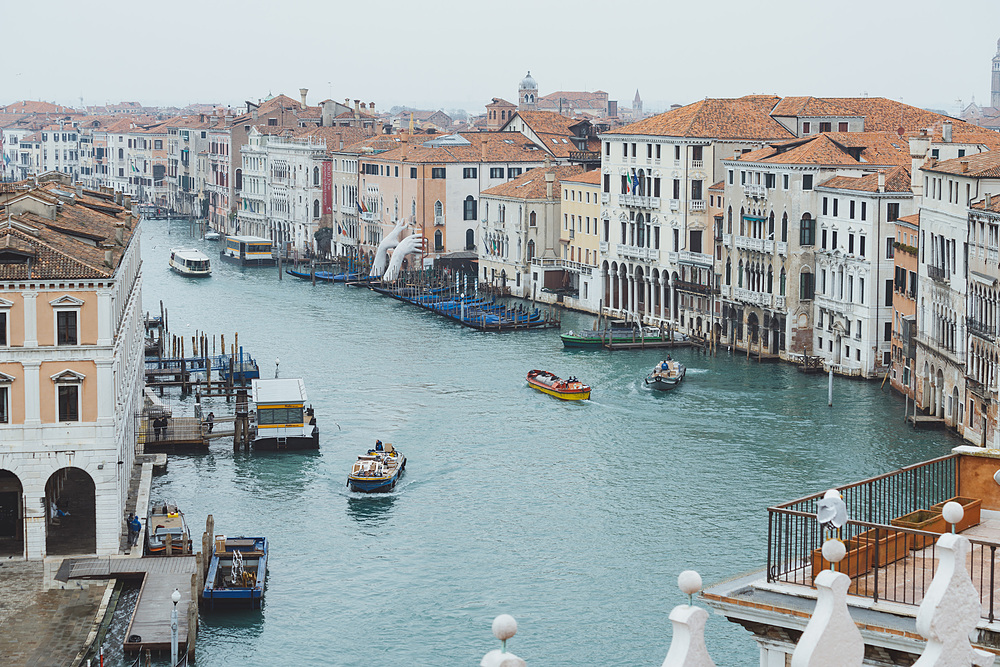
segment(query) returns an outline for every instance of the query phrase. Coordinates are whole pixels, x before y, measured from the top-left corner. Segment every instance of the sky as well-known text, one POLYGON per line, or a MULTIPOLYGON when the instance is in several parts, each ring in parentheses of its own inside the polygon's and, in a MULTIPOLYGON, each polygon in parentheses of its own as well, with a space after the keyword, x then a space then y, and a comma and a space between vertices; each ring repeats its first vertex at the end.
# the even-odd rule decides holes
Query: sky
POLYGON ((256 0, 173 0, 165 3, 101 0, 47 0, 43 5, 8 1, 0 11, 5 56, 0 62, 0 105, 27 98, 74 106, 133 101, 148 105, 239 104, 282 92, 297 100, 299 88, 309 88, 308 101, 361 99, 384 111, 395 105, 482 113, 493 96, 515 101, 518 83, 529 69, 542 95, 556 91, 604 90, 626 108, 639 90, 647 113, 709 97, 736 97, 751 93, 827 96, 880 96, 956 114, 959 102, 989 104, 991 64, 1000 36, 1000 3, 995 0, 840 0, 831 3, 812 0, 635 0, 625 3, 602 1, 505 0, 494 3, 464 2, 256 0))

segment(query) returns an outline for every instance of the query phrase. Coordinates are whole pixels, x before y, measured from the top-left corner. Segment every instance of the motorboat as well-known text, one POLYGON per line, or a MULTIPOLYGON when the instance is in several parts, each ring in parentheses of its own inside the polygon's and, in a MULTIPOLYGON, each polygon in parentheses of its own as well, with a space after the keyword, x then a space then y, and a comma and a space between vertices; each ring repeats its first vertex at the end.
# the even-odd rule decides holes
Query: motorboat
POLYGON ((539 391, 564 400, 586 400, 590 398, 592 388, 573 377, 563 379, 547 371, 539 370, 532 370, 527 375, 527 381, 530 386, 539 391))
POLYGON ((669 359, 659 362, 645 379, 646 385, 654 389, 663 390, 670 390, 676 388, 683 380, 685 376, 686 370, 685 366, 676 360, 669 359))
POLYGON ((266 238, 253 236, 234 236, 227 236, 220 252, 220 257, 226 260, 236 262, 242 265, 272 266, 276 263, 272 253, 272 241, 266 238))
POLYGON ((622 325, 613 325, 599 329, 579 331, 570 331, 559 336, 565 348, 585 348, 596 349, 614 343, 659 344, 666 342, 685 344, 689 343, 689 336, 680 332, 672 332, 656 327, 641 327, 622 325))
POLYGON ((227 537, 217 534, 207 574, 201 595, 203 603, 211 609, 217 605, 228 604, 236 604, 254 609, 260 608, 263 601, 268 551, 268 542, 266 537, 227 537))
POLYGON ((253 411, 255 427, 255 432, 251 443, 255 450, 319 449, 319 431, 312 406, 306 407, 307 397, 303 380, 298 378, 284 379, 258 379, 251 379, 251 400, 254 405, 253 411))
POLYGON ((397 484, 405 469, 407 458, 390 444, 377 441, 375 448, 371 449, 364 455, 359 455, 349 474, 347 485, 352 491, 364 493, 375 493, 391 491, 397 484))
POLYGON ((146 553, 153 555, 168 555, 191 554, 191 549, 190 533, 183 514, 176 505, 165 502, 156 502, 151 505, 146 522, 146 553))
POLYGON ((192 248, 175 248, 170 251, 169 265, 171 269, 180 274, 191 277, 206 277, 211 275, 210 258, 199 250, 192 248))
POLYGON ((212 230, 208 230, 204 235, 204 239, 211 241, 216 241, 221 238, 221 234, 219 232, 212 230))

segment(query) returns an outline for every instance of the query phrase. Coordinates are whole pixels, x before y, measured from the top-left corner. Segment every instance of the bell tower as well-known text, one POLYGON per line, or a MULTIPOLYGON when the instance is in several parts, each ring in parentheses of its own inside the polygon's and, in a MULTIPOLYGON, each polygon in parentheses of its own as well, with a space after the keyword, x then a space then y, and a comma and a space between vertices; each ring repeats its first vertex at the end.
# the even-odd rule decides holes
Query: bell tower
POLYGON ((998 46, 997 53, 992 60, 992 74, 991 97, 991 106, 995 108, 1000 107, 1000 40, 998 40, 998 46))
POLYGON ((537 109, 538 86, 528 70, 527 75, 520 81, 518 92, 518 111, 533 111, 537 109))

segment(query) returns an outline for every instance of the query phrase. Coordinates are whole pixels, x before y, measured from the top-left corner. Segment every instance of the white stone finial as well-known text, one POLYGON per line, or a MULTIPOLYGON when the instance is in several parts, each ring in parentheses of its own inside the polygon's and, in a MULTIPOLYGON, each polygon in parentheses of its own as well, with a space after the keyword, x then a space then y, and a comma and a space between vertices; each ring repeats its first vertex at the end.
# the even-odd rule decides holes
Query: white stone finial
POLYGON ((954 501, 950 501, 944 504, 942 511, 943 517, 947 523, 951 524, 954 532, 954 526, 960 522, 964 517, 965 510, 960 503, 954 501))
POLYGON ((846 556, 846 546, 840 539, 829 539, 822 545, 822 554, 824 559, 832 563, 837 563, 843 560, 846 556))
POLYGON ((480 663, 480 667, 526 667, 526 662, 513 654, 505 651, 506 640, 514 636, 518 630, 516 620, 511 616, 504 613, 495 618, 492 624, 492 634, 503 642, 502 648, 493 650, 487 653, 480 663))
POLYGON ((972 646, 969 635, 976 627, 980 619, 982 610, 978 594, 965 565, 970 543, 967 538, 954 534, 944 534, 938 539, 936 549, 940 561, 931 584, 928 588, 917 614, 916 630, 929 641, 922 655, 913 667, 968 667, 973 665, 983 667, 994 664, 993 656, 972 646))
POLYGON ((709 615, 703 608, 687 605, 679 605, 673 609, 669 617, 673 627, 673 635, 669 651, 661 667, 716 667, 709 654, 705 643, 704 634, 705 626, 709 615))
POLYGON ((680 573, 678 577, 678 586, 681 591, 688 596, 692 596, 697 593, 702 589, 702 579, 699 573, 693 570, 685 570, 680 573))
POLYGON ((846 574, 824 569, 814 579, 817 590, 817 600, 813 614, 792 655, 791 667, 861 667, 864 657, 864 642, 858 629, 851 617, 847 606, 846 597, 851 580, 846 574))

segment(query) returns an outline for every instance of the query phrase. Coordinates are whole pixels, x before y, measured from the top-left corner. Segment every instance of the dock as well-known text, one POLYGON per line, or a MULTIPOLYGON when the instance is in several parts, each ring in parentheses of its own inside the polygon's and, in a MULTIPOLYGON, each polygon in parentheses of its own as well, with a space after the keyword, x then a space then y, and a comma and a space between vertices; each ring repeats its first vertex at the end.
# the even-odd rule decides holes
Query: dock
POLYGON ((915 428, 943 428, 946 426, 946 422, 944 418, 930 415, 921 415, 910 415, 905 419, 915 428))
POLYGON ((149 650, 154 651, 169 651, 171 639, 170 617, 171 595, 175 589, 181 591, 181 600, 178 604, 178 628, 179 646, 182 653, 188 653, 189 624, 193 619, 196 635, 197 559, 193 556, 182 556, 137 558, 113 557, 65 559, 55 579, 62 581, 73 579, 128 579, 141 581, 140 593, 129 624, 124 645, 125 653, 149 650))

